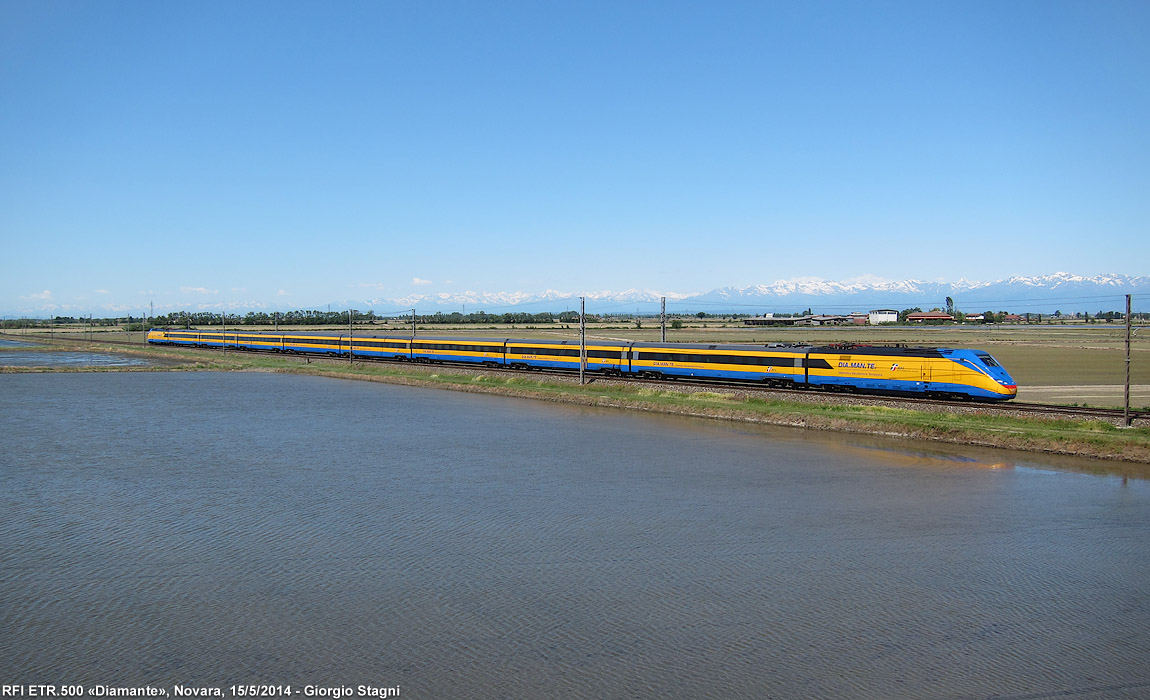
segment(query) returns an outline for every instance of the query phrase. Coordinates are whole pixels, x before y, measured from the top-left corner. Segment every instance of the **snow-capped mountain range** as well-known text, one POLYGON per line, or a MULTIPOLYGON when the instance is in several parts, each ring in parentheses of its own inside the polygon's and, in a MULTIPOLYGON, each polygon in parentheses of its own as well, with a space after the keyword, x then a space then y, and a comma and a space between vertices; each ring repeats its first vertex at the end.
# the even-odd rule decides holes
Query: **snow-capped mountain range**
MULTIPOLYGON (((956 282, 934 282, 919 280, 892 281, 870 276, 841 281, 803 277, 744 287, 725 287, 702 293, 682 293, 645 290, 563 292, 550 289, 538 294, 522 292, 476 292, 415 294, 403 297, 331 302, 331 308, 386 309, 416 308, 421 314, 448 311, 529 312, 577 310, 580 296, 586 297, 588 313, 657 313, 661 296, 666 298, 669 312, 748 313, 797 312, 810 308, 817 313, 843 313, 881 308, 944 307, 947 296, 952 298, 957 309, 971 312, 998 311, 1042 313, 1111 310, 1123 310, 1124 294, 1150 295, 1150 277, 1115 274, 1084 276, 1061 272, 1049 275, 1030 277, 1019 276, 992 282, 981 282, 962 279, 956 282)), ((1136 295, 1136 310, 1142 308, 1136 295)))
MULTIPOLYGON (((156 301, 154 312, 205 311, 241 314, 251 311, 286 311, 304 309, 356 309, 384 315, 402 315, 414 308, 419 314, 485 311, 491 313, 524 312, 528 313, 578 311, 580 296, 585 297, 587 312, 599 314, 657 314, 661 298, 666 297, 668 313, 732 313, 759 315, 766 313, 799 313, 809 308, 815 313, 837 314, 878 309, 944 308, 947 296, 953 299, 956 309, 970 313, 989 311, 1031 313, 1123 311, 1125 294, 1132 294, 1134 311, 1150 312, 1150 277, 1113 274, 1086 276, 1062 272, 1032 277, 1017 276, 988 283, 963 279, 953 282, 914 280, 889 280, 870 275, 839 281, 803 276, 743 287, 724 287, 701 293, 662 291, 648 289, 561 291, 550 289, 540 292, 446 292, 413 294, 396 298, 349 298, 288 306, 257 301, 193 299, 156 301)), ((0 318, 49 317, 93 308, 64 304, 38 297, 33 304, 0 310, 0 318)), ((122 314, 128 307, 109 304, 104 309, 112 315, 122 314)))

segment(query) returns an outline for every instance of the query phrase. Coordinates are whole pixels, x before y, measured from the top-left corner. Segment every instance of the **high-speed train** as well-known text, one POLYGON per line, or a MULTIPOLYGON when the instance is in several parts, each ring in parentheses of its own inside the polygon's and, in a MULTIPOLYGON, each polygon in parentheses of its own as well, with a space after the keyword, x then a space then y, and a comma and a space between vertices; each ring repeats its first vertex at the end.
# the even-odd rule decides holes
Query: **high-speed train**
MULTIPOLYGON (((983 350, 893 346, 841 345, 660 343, 592 340, 586 342, 586 371, 606 375, 651 378, 692 378, 756 382, 771 386, 904 395, 919 395, 989 401, 1013 400, 1017 393, 1016 381, 991 355, 983 350)), ((271 333, 154 329, 148 332, 148 343, 209 348, 224 348, 435 363, 453 363, 522 369, 554 369, 579 371, 581 350, 577 340, 476 338, 381 335, 299 331, 271 333)))

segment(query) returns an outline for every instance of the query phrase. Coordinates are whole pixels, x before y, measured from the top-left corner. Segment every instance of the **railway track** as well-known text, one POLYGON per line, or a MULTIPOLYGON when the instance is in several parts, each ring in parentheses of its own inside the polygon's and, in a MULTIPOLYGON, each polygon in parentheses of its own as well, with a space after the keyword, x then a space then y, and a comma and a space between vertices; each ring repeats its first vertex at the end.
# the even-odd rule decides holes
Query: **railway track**
MULTIPOLYGON (((843 398, 848 397, 862 401, 895 403, 900 406, 937 407, 947 409, 959 408, 972 409, 987 412, 1025 413, 1084 418, 1099 418, 1120 423, 1124 417, 1123 409, 1096 407, 1085 407, 1012 401, 998 403, 908 396, 901 396, 873 393, 842 391, 836 392, 817 389, 786 389, 767 387, 751 383, 674 378, 653 380, 643 379, 631 379, 625 380, 656 384, 664 384, 671 388, 678 386, 720 387, 757 392, 777 396, 843 398)), ((1150 412, 1139 410, 1130 410, 1131 421, 1150 421, 1150 412)))
MULTIPOLYGON (((830 399, 848 397, 853 400, 878 403, 888 402, 903 406, 976 409, 985 412, 1020 413, 1079 418, 1097 418, 1121 424, 1125 415, 1123 409, 1073 406, 1012 401, 999 403, 877 394, 861 392, 776 388, 748 382, 663 377, 656 379, 591 375, 593 382, 616 381, 665 386, 669 389, 688 387, 710 389, 721 388, 781 397, 825 398, 830 399)), ((413 363, 364 356, 354 358, 360 362, 431 367, 438 365, 478 371, 494 371, 532 376, 544 375, 571 378, 573 372, 546 368, 525 370, 502 367, 477 366, 471 363, 413 363)), ((237 352, 285 357, 295 357, 346 363, 346 358, 318 355, 291 355, 267 350, 202 348, 183 348, 199 349, 206 353, 237 352)), ((59 340, 89 343, 96 342, 116 346, 141 347, 142 343, 111 340, 90 340, 86 338, 55 338, 59 340)), ((1130 410, 1131 424, 1150 421, 1150 412, 1142 410, 1130 410)))

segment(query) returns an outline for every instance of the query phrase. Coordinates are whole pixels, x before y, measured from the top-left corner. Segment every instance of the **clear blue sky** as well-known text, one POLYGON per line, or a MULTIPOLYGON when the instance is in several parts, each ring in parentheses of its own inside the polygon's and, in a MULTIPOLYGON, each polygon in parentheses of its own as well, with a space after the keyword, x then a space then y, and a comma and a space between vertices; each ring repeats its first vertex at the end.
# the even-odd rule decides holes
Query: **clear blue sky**
POLYGON ((2 0, 0 9, 0 313, 56 313, 229 304, 302 308, 342 299, 396 297, 416 292, 650 289, 668 292, 697 292, 798 277, 977 280, 1056 272, 1150 275, 1150 2, 615 2, 150 2, 2 0))

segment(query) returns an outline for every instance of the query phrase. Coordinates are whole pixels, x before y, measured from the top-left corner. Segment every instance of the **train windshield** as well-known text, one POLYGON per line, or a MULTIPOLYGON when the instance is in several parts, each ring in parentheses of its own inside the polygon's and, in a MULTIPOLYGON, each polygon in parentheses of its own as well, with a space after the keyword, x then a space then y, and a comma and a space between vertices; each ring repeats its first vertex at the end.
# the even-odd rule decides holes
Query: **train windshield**
POLYGON ((991 356, 985 353, 977 353, 977 355, 982 362, 988 367, 1000 367, 999 363, 991 356))

